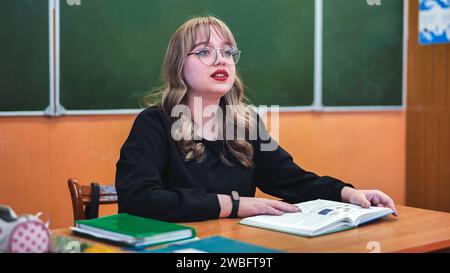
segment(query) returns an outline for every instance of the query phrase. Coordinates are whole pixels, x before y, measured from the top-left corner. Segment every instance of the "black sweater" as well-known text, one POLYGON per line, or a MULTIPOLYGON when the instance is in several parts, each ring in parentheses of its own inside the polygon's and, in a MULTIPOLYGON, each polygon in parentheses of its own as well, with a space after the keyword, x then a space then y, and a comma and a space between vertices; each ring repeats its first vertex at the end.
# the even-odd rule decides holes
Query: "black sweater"
POLYGON ((239 191, 240 196, 254 197, 256 186, 264 192, 282 199, 287 202, 296 203, 320 198, 341 201, 340 193, 343 187, 351 185, 326 175, 322 177, 304 170, 293 162, 292 158, 280 145, 275 151, 260 151, 261 139, 250 141, 254 149, 254 168, 247 168, 243 166, 235 159, 231 157, 226 157, 234 166, 225 165, 219 158, 217 154, 221 149, 227 149, 223 141, 216 141, 198 140, 205 144, 206 158, 200 162, 196 160, 186 161, 171 136, 171 123, 164 111, 159 107, 150 107, 140 113, 133 124, 130 134, 121 148, 120 157, 117 163, 116 178, 116 187, 118 195, 119 212, 168 221, 197 221, 218 218, 220 213, 220 207, 217 194, 229 194, 233 190, 239 191))

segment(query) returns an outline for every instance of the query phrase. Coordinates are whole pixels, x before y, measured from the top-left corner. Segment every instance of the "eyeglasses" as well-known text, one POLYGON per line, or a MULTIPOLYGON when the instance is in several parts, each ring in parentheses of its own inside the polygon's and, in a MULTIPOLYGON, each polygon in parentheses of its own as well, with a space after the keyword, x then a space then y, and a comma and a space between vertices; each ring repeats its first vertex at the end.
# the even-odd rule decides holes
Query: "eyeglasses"
MULTIPOLYGON (((205 47, 203 48, 198 50, 187 54, 188 56, 194 54, 196 54, 201 62, 206 65, 209 66, 215 64, 217 60, 218 55, 217 53, 217 49, 212 47, 205 47)), ((234 47, 228 47, 230 48, 225 48, 219 49, 225 62, 228 64, 237 64, 240 58, 241 51, 234 47)))

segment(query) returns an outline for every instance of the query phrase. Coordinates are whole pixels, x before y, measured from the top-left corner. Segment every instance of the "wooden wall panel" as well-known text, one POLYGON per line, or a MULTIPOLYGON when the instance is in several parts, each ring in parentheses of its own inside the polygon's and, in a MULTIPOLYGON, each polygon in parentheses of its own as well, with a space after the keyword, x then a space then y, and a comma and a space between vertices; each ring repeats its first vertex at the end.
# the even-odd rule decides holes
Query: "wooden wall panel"
POLYGON ((418 1, 410 1, 409 10, 408 71, 407 109, 406 172, 406 201, 407 205, 450 212, 450 74, 450 44, 421 46, 418 42, 418 1))

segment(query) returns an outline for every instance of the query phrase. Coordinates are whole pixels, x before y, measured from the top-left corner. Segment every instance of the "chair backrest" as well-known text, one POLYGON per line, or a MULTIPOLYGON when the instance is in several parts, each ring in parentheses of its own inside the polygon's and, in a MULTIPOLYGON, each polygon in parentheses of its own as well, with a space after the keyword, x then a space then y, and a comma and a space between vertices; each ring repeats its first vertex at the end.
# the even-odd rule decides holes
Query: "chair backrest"
MULTIPOLYGON (((92 190, 91 185, 82 185, 78 183, 77 179, 71 178, 68 181, 68 185, 71 197, 74 217, 74 221, 79 220, 85 219, 85 209, 86 205, 90 204, 92 197, 92 190)), ((100 185, 99 204, 116 204, 118 199, 116 189, 114 185, 100 185)))

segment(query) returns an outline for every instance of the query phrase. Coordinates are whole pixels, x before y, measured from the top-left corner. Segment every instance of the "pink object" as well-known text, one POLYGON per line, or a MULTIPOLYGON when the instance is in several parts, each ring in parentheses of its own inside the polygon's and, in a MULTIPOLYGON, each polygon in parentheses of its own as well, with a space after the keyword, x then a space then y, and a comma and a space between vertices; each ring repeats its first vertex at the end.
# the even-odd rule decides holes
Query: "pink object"
POLYGON ((10 238, 8 249, 8 252, 15 253, 26 253, 49 252, 51 247, 50 242, 50 234, 48 229, 42 222, 34 221, 28 221, 19 224, 15 226, 11 233, 10 238))

